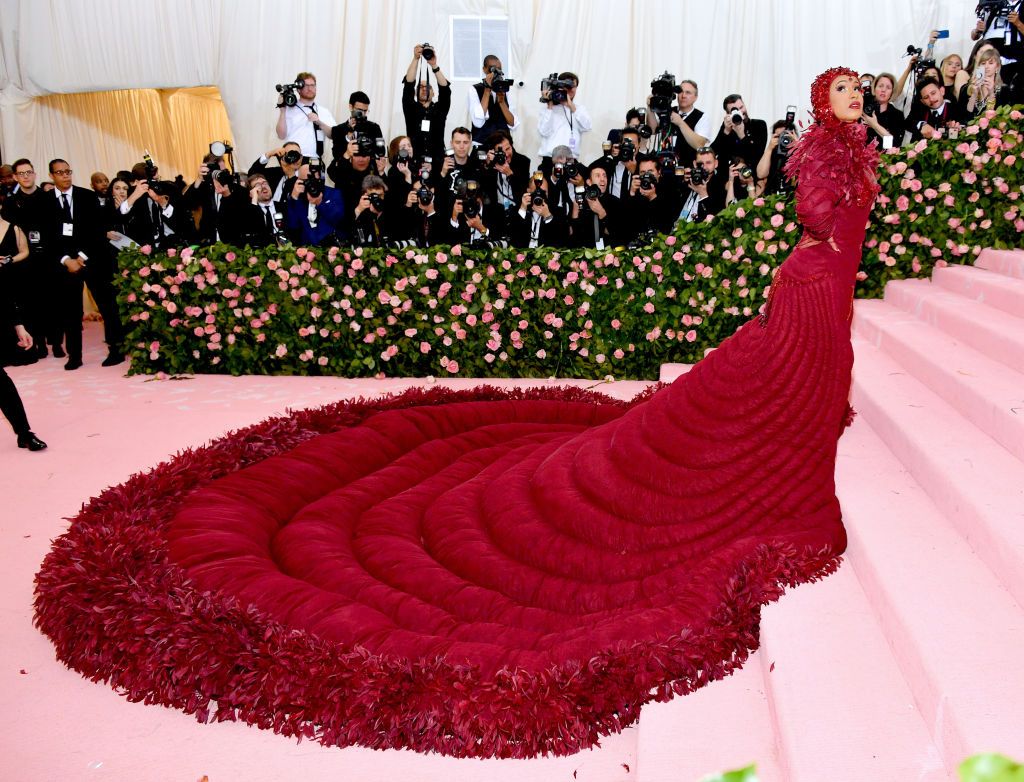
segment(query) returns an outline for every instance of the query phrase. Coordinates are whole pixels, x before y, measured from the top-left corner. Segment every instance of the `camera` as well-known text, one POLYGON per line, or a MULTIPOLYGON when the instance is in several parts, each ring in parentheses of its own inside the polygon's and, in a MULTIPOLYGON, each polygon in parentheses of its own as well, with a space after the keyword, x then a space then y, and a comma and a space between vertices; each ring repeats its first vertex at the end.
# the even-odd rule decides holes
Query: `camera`
POLYGON ((408 163, 412 157, 411 153, 408 149, 400 148, 397 153, 396 162, 403 162, 408 163))
POLYGON ((548 92, 547 98, 542 94, 539 100, 543 103, 548 103, 552 105, 559 105, 565 102, 569 96, 567 94, 575 85, 572 80, 567 80, 559 79, 557 73, 553 73, 541 80, 541 84, 540 88, 542 93, 548 92))
POLYGON ((535 190, 531 197, 531 203, 534 207, 538 207, 543 206, 546 202, 546 198, 542 190, 535 190))
POLYGON ((639 188, 642 190, 650 190, 656 187, 657 179, 653 173, 649 171, 645 171, 639 175, 639 188))
POLYGON ((744 123, 744 118, 742 113, 736 109, 733 109, 730 114, 730 119, 733 125, 738 125, 744 123))
POLYGON ((861 87, 863 99, 863 114, 873 116, 878 109, 878 103, 872 92, 872 80, 869 78, 863 78, 861 81, 861 87))
POLYGON ((157 173, 157 167, 154 163, 150 154, 148 151, 144 151, 143 158, 143 162, 145 166, 145 174, 147 183, 152 189, 157 173))
POLYGON ((657 156, 659 168, 663 170, 675 169, 678 163, 677 155, 671 150, 663 150, 657 153, 657 156))
POLYGON ((606 140, 602 142, 602 149, 603 153, 606 158, 612 158, 611 151, 613 145, 611 141, 606 140))
POLYGON ((650 84, 652 92, 649 108, 661 117, 667 115, 671 112, 671 104, 677 92, 676 80, 674 75, 666 71, 654 79, 650 84))
POLYGON ((383 153, 383 139, 379 139, 357 131, 353 140, 356 145, 356 154, 360 156, 372 157, 379 156, 383 153))
POLYGON ((304 86, 304 81, 297 80, 289 83, 275 85, 275 89, 281 96, 281 102, 279 105, 290 107, 297 105, 298 99, 296 92, 301 90, 304 86))
POLYGON ((552 177, 561 180, 570 180, 575 178, 580 175, 581 169, 578 163, 574 160, 570 160, 563 164, 553 164, 552 177))
POLYGON ((708 182, 710 178, 710 174, 703 166, 695 164, 690 170, 690 174, 689 178, 692 185, 702 185, 708 182))
POLYGON ((474 196, 469 196, 463 203, 463 213, 467 219, 473 219, 481 214, 482 206, 478 198, 474 196))
POLYGON ((370 206, 376 211, 379 212, 383 211, 385 202, 383 197, 378 193, 371 193, 367 195, 370 206))
POLYGON ((999 17, 1005 17, 1011 12, 1013 4, 1012 0, 979 0, 976 7, 975 11, 977 18, 982 19, 986 17, 990 12, 999 17))
POLYGON ((421 186, 417 192, 417 198, 420 204, 426 206, 432 203, 434 199, 434 193, 425 186, 421 186))
POLYGON ((632 161, 635 156, 636 150, 634 142, 630 139, 626 138, 621 141, 619 147, 619 160, 625 162, 632 161))
POLYGON ((754 175, 753 169, 749 165, 744 165, 739 169, 738 174, 741 179, 753 179, 754 175))
POLYGON ((490 85, 490 89, 495 93, 508 93, 509 89, 513 86, 513 80, 505 78, 505 75, 501 69, 492 65, 489 69, 489 73, 493 74, 493 78, 490 85))
POLYGON ((777 149, 781 155, 788 155, 792 145, 795 141, 792 131, 787 129, 780 134, 777 149))
POLYGON ((508 158, 503 148, 499 147, 495 148, 492 163, 493 166, 497 166, 504 165, 508 162, 508 158))
POLYGON ((300 150, 290 149, 281 158, 282 162, 291 165, 297 164, 303 159, 300 150))
POLYGON ((795 119, 796 113, 796 106, 792 105, 788 105, 786 109, 785 117, 784 121, 787 130, 796 131, 795 119))
POLYGON ((583 192, 583 198, 591 200, 598 200, 601 195, 600 188, 596 185, 592 184, 586 186, 583 192))
POLYGON ((431 44, 425 42, 421 45, 422 49, 421 55, 425 60, 429 61, 434 59, 436 54, 435 50, 431 44))
POLYGON ((310 158, 308 172, 308 176, 305 182, 305 191, 308 198, 316 198, 322 195, 324 187, 323 174, 323 164, 319 157, 314 156, 310 158))

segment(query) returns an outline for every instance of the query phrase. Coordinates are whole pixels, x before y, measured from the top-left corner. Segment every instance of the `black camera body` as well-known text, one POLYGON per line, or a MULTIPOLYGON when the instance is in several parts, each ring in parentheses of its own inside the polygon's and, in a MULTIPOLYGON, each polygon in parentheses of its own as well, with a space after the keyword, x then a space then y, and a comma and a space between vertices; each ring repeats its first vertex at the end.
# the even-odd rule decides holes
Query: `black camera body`
POLYGON ((425 186, 421 186, 417 192, 417 198, 420 204, 426 206, 431 204, 434 200, 434 193, 425 186))
POLYGON ((626 138, 620 142, 618 159, 623 162, 628 162, 634 159, 636 152, 636 148, 634 142, 630 139, 626 138))
POLYGON ((370 205, 376 212, 382 212, 385 204, 384 197, 378 193, 369 193, 367 197, 370 205))
POLYGON ((661 118, 671 114, 671 104, 678 91, 675 76, 667 71, 656 77, 650 84, 651 90, 650 108, 661 118))
POLYGON ((535 190, 531 197, 531 203, 534 207, 538 207, 543 206, 546 202, 546 198, 544 192, 540 190, 535 190))
POLYGON ((421 55, 425 60, 429 61, 434 59, 436 55, 435 49, 430 43, 424 42, 421 46, 422 48, 421 55))
POLYGON ((468 196, 466 200, 463 203, 463 213, 467 219, 472 219, 481 215, 482 209, 482 205, 478 197, 472 196, 468 196))
POLYGON ((298 99, 297 92, 301 90, 304 86, 304 82, 296 80, 296 81, 289 83, 275 85, 275 89, 281 96, 281 105, 291 107, 297 105, 298 99))
POLYGON ((871 81, 868 77, 861 80, 861 86, 863 101, 863 113, 868 116, 872 116, 878 111, 878 104, 877 100, 873 94, 871 81))
POLYGON ((651 171, 644 171, 639 176, 639 188, 642 190, 650 190, 655 188, 658 181, 656 176, 651 171))
POLYGON ((597 185, 591 184, 587 185, 583 193, 584 199, 591 200, 599 200, 601 195, 601 190, 597 185))
POLYGON ((322 195, 324 190, 324 184, 323 173, 324 175, 323 163, 319 157, 312 157, 309 163, 308 176, 305 182, 305 191, 308 198, 316 198, 322 195))
POLYGON ((691 184, 699 186, 707 183, 710 179, 710 173, 701 165, 694 164, 690 171, 689 179, 691 184))
POLYGON ((295 165, 302 161, 302 153, 298 150, 290 149, 281 157, 281 161, 289 165, 295 165))
POLYGON ((505 165, 508 161, 508 158, 503 148, 495 148, 492 163, 493 166, 505 165))
POLYGON ((360 132, 356 132, 354 140, 357 150, 356 154, 361 156, 374 157, 378 150, 377 138, 360 132))
POLYGON ((503 94, 507 93, 514 83, 512 79, 506 78, 502 70, 496 66, 489 67, 489 73, 493 74, 493 78, 489 86, 492 91, 497 94, 503 94))
POLYGON ((565 103, 568 98, 568 91, 572 89, 575 85, 572 80, 567 80, 559 79, 557 73, 553 73, 541 80, 541 84, 540 88, 542 93, 547 92, 547 97, 543 95, 539 98, 540 102, 552 105, 559 105, 565 103))

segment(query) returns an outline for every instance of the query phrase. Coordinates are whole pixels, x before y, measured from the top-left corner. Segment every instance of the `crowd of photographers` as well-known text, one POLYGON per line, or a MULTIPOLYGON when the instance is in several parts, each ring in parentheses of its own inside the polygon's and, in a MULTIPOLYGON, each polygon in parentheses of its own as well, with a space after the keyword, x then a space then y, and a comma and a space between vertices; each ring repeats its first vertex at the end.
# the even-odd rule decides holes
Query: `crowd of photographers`
MULTIPOLYGON (((666 72, 655 78, 644 105, 627 111, 623 125, 609 130, 597 160, 580 160, 582 134, 594 131, 591 115, 577 96, 580 80, 572 72, 554 73, 541 81, 538 160, 533 162, 516 149, 512 132, 521 122, 501 61, 491 54, 482 61, 482 78, 467 94, 468 123, 445 135, 452 90, 431 45, 416 45, 402 84, 402 106, 408 132, 386 143, 380 126, 369 118, 370 98, 361 90, 350 94, 347 118, 339 123, 317 99, 316 76, 301 72, 293 83, 280 85, 276 132, 282 142, 241 171, 228 144, 214 141, 191 181, 164 181, 149 157, 112 178, 93 173, 90 189, 73 186, 71 166, 58 158, 48 164, 51 181, 39 183, 32 161, 22 159, 0 169, 1 230, 10 222, 12 235, 0 257, 0 274, 10 273, 30 311, 29 322, 40 357, 50 344, 56 356, 69 351, 68 369, 81 365, 80 323, 82 284, 86 282, 105 320, 111 363, 119 363, 121 334, 112 287, 117 249, 134 244, 165 248, 216 243, 420 247, 430 245, 604 247, 642 244, 680 221, 703 221, 730 203, 752 196, 789 192, 782 168, 798 135, 794 106, 773 124, 749 116, 743 97, 735 93, 723 99, 720 121, 698 106, 698 84, 666 72)), ((1024 26, 1017 15, 1022 0, 982 0, 978 7, 977 44, 967 63, 954 53, 936 63, 934 46, 949 33, 934 30, 925 49, 910 47, 902 76, 885 73, 864 76, 865 118, 871 137, 888 149, 917 139, 956 135, 963 124, 990 107, 1021 102, 1021 80, 1017 75, 1024 26)))

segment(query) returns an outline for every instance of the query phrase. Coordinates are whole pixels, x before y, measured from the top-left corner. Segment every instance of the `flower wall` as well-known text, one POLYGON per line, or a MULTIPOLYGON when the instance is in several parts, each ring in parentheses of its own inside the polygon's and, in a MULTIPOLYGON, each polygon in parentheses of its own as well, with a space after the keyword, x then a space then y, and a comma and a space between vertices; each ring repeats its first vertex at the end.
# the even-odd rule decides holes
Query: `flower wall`
MULTIPOLYGON (((762 308, 774 271, 800 237, 792 198, 772 197, 739 202, 704 224, 684 224, 641 250, 475 249, 460 246, 410 250, 292 248, 240 249, 219 245, 156 256, 146 248, 122 252, 120 304, 129 329, 128 345, 134 373, 328 374, 346 376, 411 376, 656 378, 662 362, 694 362, 762 308)), ((1024 221, 1021 212, 1022 115, 1019 110, 999 109, 962 131, 959 139, 922 142, 884 155, 879 175, 882 188, 867 233, 857 295, 878 298, 890 279, 929 275, 935 265, 971 262, 983 247, 1020 247, 1024 221)))

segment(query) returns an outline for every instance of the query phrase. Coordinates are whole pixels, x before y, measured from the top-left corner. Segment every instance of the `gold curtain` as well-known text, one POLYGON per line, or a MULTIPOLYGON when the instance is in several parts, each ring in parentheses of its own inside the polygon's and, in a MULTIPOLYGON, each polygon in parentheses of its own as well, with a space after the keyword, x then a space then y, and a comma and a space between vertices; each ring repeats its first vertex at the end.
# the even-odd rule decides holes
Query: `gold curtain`
MULTIPOLYGON (((90 174, 98 169, 112 178, 117 170, 126 169, 141 161, 145 149, 151 154, 162 178, 169 179, 180 173, 188 180, 192 179, 211 140, 232 140, 232 131, 219 91, 215 86, 177 89, 143 89, 41 96, 33 100, 31 109, 36 137, 47 138, 51 156, 67 159, 75 169, 75 184, 88 187, 90 174)), ((46 172, 46 160, 35 160, 37 171, 46 172)))

